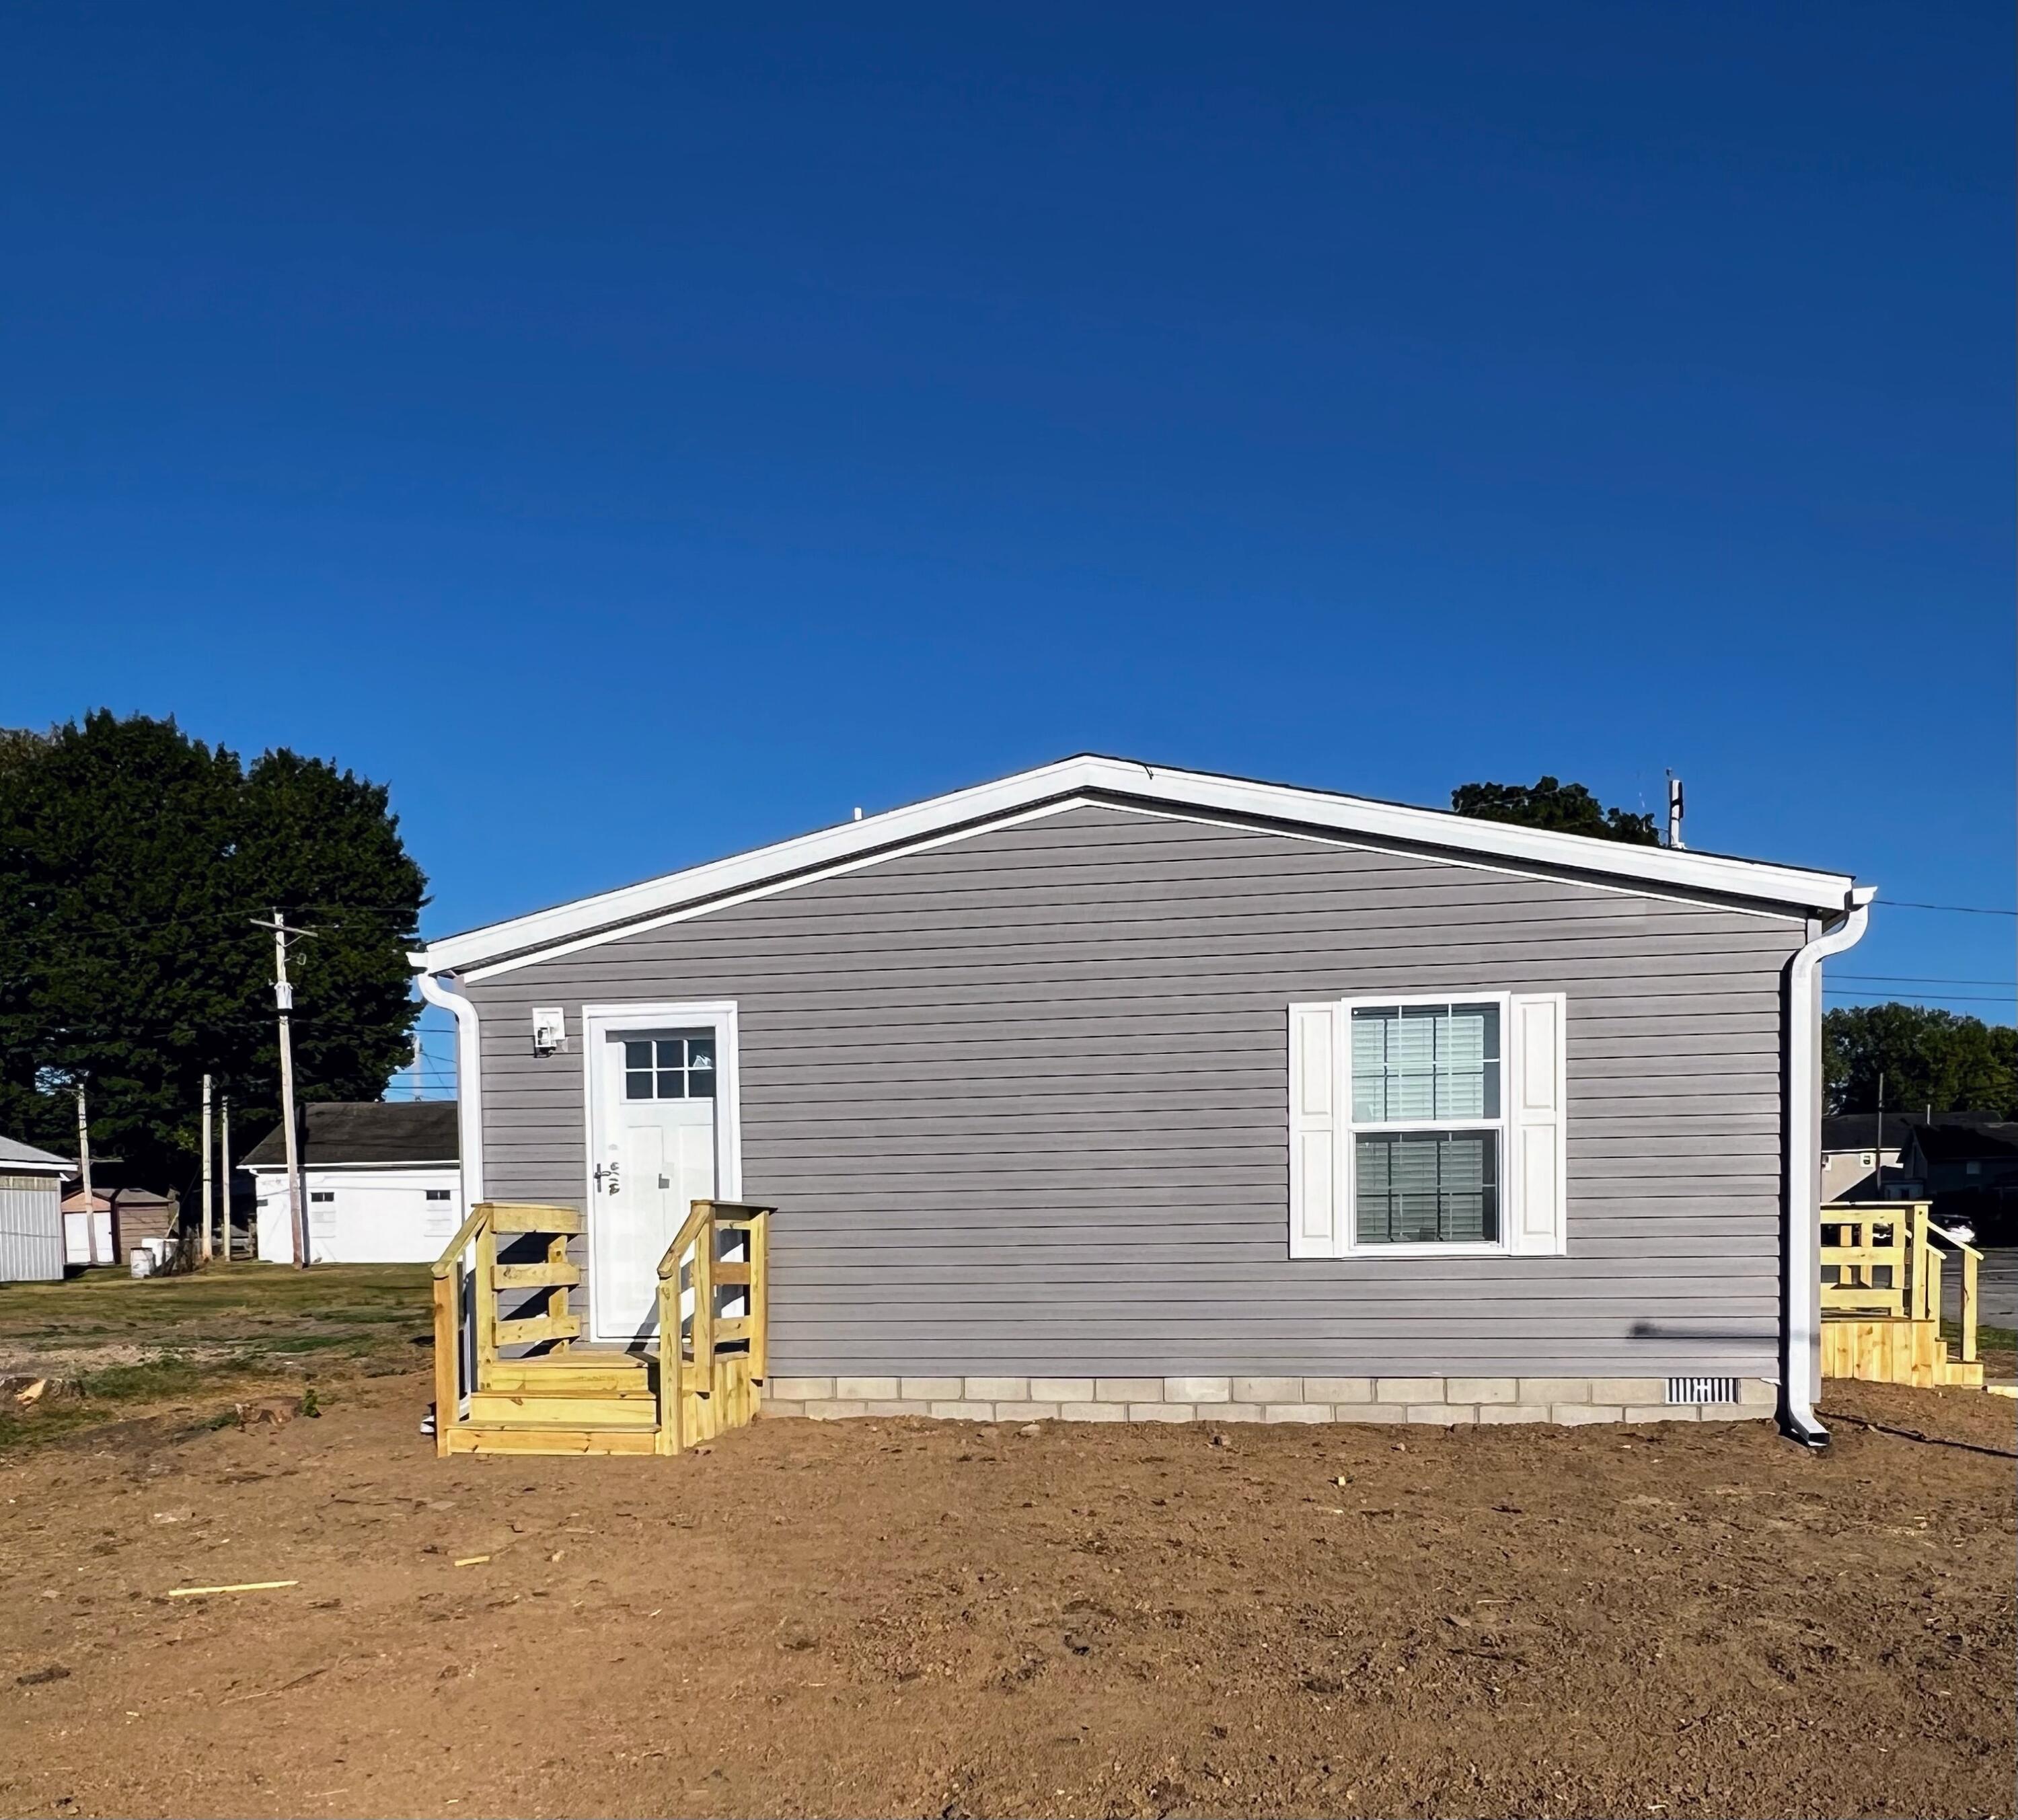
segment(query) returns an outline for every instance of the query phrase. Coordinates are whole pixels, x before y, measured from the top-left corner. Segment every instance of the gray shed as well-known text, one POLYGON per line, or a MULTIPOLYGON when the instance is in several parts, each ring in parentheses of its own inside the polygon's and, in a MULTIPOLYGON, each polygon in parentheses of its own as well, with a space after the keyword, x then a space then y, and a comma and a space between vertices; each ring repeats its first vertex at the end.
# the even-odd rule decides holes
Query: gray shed
POLYGON ((1817 1352, 1820 962, 1861 934, 1872 892, 1844 875, 1535 829, 1365 799, 1085 756, 436 942, 414 957, 424 995, 457 1017, 467 1194, 579 1209, 587 1343, 635 1346, 651 1332, 654 1265, 694 1197, 771 1204, 769 1407, 818 1414, 1456 1421, 1772 1414, 1811 1440, 1817 1352))
POLYGON ((62 1179, 75 1167, 69 1160, 0 1136, 0 1281, 59 1280, 65 1274, 60 1197, 62 1179))

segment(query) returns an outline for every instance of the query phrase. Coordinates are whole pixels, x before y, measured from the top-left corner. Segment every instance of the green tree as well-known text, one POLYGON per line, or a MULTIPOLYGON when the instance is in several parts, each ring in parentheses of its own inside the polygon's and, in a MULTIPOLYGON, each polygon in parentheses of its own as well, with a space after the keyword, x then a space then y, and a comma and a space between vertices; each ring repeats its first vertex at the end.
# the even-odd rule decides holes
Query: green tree
POLYGON ((1632 843, 1659 844, 1654 817, 1603 806, 1587 787, 1579 783, 1565 784, 1546 774, 1532 785, 1476 782, 1460 785, 1452 792, 1452 808, 1461 814, 1632 843))
POLYGON ((1966 1110, 1994 1112, 2006 1118, 2018 1117, 2018 1030, 1941 1009, 1894 1002, 1828 1010, 1824 1018, 1825 1102, 1831 1113, 1875 1111, 1877 1107, 1878 1076, 1883 1073, 1885 1107, 1906 1114, 1966 1110))
POLYGON ((247 767, 233 753, 192 739, 172 721, 99 710, 46 736, 0 739, 0 1131, 63 1152, 74 1146, 74 1084, 90 1094, 95 1148, 157 1186, 186 1186, 193 1174, 203 1073, 232 1093, 235 1131, 255 1138, 278 1118, 277 1053, 272 992, 273 939, 250 925, 274 907, 320 933, 293 948, 298 1090, 303 1099, 375 1099, 404 1059, 414 1013, 404 953, 416 937, 426 881, 402 845, 384 787, 285 750, 268 752, 247 767))

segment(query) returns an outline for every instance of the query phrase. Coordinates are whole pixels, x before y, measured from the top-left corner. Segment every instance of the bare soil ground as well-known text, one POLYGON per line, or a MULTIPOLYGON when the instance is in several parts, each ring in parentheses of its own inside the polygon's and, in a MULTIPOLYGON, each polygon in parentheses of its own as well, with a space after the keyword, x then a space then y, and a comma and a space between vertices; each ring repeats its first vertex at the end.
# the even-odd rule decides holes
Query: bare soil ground
POLYGON ((325 1378, 320 1417, 246 1430, 207 1426, 222 1397, 16 1444, 0 1457, 6 1569, 0 1583, 0 1811, 12 1814, 2011 1815, 2014 1808, 2014 1407, 1984 1395, 1834 1386, 1835 1449, 1809 1457, 1759 1424, 1633 1430, 1270 1428, 1134 1428, 768 1421, 677 1461, 436 1460, 419 1433, 423 1376, 325 1378), (170 1600, 172 1587, 295 1580, 279 1591, 170 1600))

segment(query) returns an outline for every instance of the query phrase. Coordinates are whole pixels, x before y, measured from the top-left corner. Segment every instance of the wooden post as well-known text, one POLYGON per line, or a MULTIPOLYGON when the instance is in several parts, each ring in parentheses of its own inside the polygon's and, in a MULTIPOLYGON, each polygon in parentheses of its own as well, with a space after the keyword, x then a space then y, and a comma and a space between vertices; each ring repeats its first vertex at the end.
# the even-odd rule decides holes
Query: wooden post
POLYGON ((447 1273, 437 1271, 432 1280, 434 1350, 433 1370, 435 1394, 435 1443, 437 1456, 446 1456, 450 1450, 449 1431, 457 1421, 460 1401, 460 1316, 463 1268, 458 1259, 447 1273))
POLYGON ((477 1233, 475 1294, 475 1317, 476 1327, 476 1380, 470 1388, 480 1389, 490 1375, 489 1367, 495 1363, 497 1354, 497 1315, 496 1273, 497 1239, 492 1224, 486 1219, 477 1233))
MULTIPOLYGON (((570 1313, 570 1291, 567 1284, 558 1283, 550 1290, 547 1302, 547 1317, 557 1322, 565 1322, 570 1313)), ((567 1265, 570 1240, 566 1234, 557 1234, 550 1240, 548 1250, 548 1262, 557 1270, 567 1265)), ((564 1337, 555 1342, 552 1350, 557 1354, 570 1350, 572 1341, 564 1337)))
POLYGON ((693 1354, 697 1385, 703 1395, 713 1391, 715 1305, 714 1257, 717 1230, 711 1208, 696 1234, 693 1280, 694 1304, 692 1328, 693 1354))
POLYGON ((654 1450, 663 1455, 681 1452, 683 1444, 681 1422, 682 1358, 679 1330, 679 1272, 676 1263, 671 1276, 659 1278, 657 1287, 659 1377, 658 1389, 659 1424, 654 1450))
POLYGON ((752 1379, 760 1382, 767 1376, 768 1310, 768 1213, 757 1215, 747 1228, 747 1254, 750 1267, 750 1282, 746 1306, 749 1321, 749 1367, 752 1379))
POLYGON ((1977 1302, 1979 1254, 1972 1248, 1964 1247, 1962 1252, 1962 1273, 1959 1313, 1961 1332, 1961 1361, 1965 1363, 1974 1363, 1977 1357, 1977 1302))

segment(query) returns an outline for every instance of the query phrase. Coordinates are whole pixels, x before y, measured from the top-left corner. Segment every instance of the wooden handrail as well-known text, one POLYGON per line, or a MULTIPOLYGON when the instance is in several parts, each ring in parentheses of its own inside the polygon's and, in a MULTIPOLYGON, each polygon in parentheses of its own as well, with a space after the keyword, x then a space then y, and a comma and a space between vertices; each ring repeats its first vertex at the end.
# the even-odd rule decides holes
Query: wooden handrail
POLYGON ((695 1242, 703 1226, 710 1223, 714 1203, 696 1200, 690 1204, 690 1212, 656 1266, 656 1275, 662 1282, 676 1277, 686 1250, 695 1242))
POLYGON ((765 1375, 768 1291, 768 1217, 775 1209, 765 1204, 696 1200, 656 1267, 660 1451, 676 1453, 684 1447, 682 1398, 686 1392, 709 1398, 714 1387, 717 1342, 746 1342, 750 1379, 760 1382, 765 1375), (718 1228, 744 1231, 747 1262, 732 1265, 716 1258, 718 1228), (715 1306, 717 1287, 733 1286, 743 1289, 746 1313, 741 1316, 718 1320, 715 1306), (681 1306, 683 1287, 693 1294, 692 1316, 683 1337, 681 1306), (682 1284, 692 1252, 691 1276, 682 1284))
MULTIPOLYGON (((1926 1230, 1929 1236, 1956 1251, 1962 1264, 1958 1310, 1962 1363, 1974 1363, 1977 1360, 1977 1320, 1978 1272, 1983 1257, 1982 1251, 1961 1239, 1950 1230, 1928 1221, 1926 1230)), ((1937 1319, 1940 1313, 1937 1300, 1934 1312, 1937 1319)))
POLYGON ((1981 1251, 1931 1219, 1931 1203, 1926 1201, 1828 1203, 1819 1210, 1823 1225, 1853 1228, 1860 1243, 1821 1246, 1818 1262, 1838 1273, 1837 1281, 1822 1284, 1821 1297, 1825 1313, 1887 1316, 1939 1323, 1944 1249, 1955 1252, 1962 1265, 1959 1316, 1962 1363, 1973 1363, 1977 1359, 1977 1295, 1981 1251), (1890 1243, 1875 1244, 1872 1228, 1882 1225, 1891 1230, 1890 1243), (1878 1284, 1872 1277, 1881 1267, 1893 1273, 1890 1284, 1878 1284))
POLYGON ((1929 1219, 1927 1228, 1929 1233, 1956 1251, 1974 1258, 1980 1263, 1983 1256, 1982 1251, 1959 1237, 1951 1230, 1933 1222, 1929 1219))
POLYGON ((656 1271, 660 1281, 676 1275, 686 1249, 694 1243, 703 1223, 734 1226, 750 1226, 776 1210, 770 1205, 758 1204, 697 1200, 691 1203, 689 1214, 660 1261, 656 1271))
POLYGON ((476 1204, 441 1255, 432 1266, 436 1446, 439 1453, 449 1452, 447 1431, 459 1420, 463 1398, 483 1389, 501 1345, 537 1345, 551 1342, 564 1351, 580 1331, 580 1322, 568 1309, 568 1296, 580 1276, 566 1257, 569 1237, 584 1230, 584 1216, 576 1209, 534 1204, 486 1201, 476 1204), (501 1266, 498 1262, 501 1236, 505 1244, 543 1234, 549 1237, 546 1256, 541 1262, 501 1266), (544 1315, 501 1320, 499 1291, 546 1293, 544 1315), (465 1384, 464 1344, 466 1323, 471 1342, 465 1384), (465 1271, 465 1256, 473 1246, 474 1263, 465 1271))
POLYGON ((490 1213, 490 1203, 482 1202, 476 1204, 438 1260, 430 1266, 432 1274, 437 1280, 447 1277, 479 1230, 489 1220, 490 1213))

